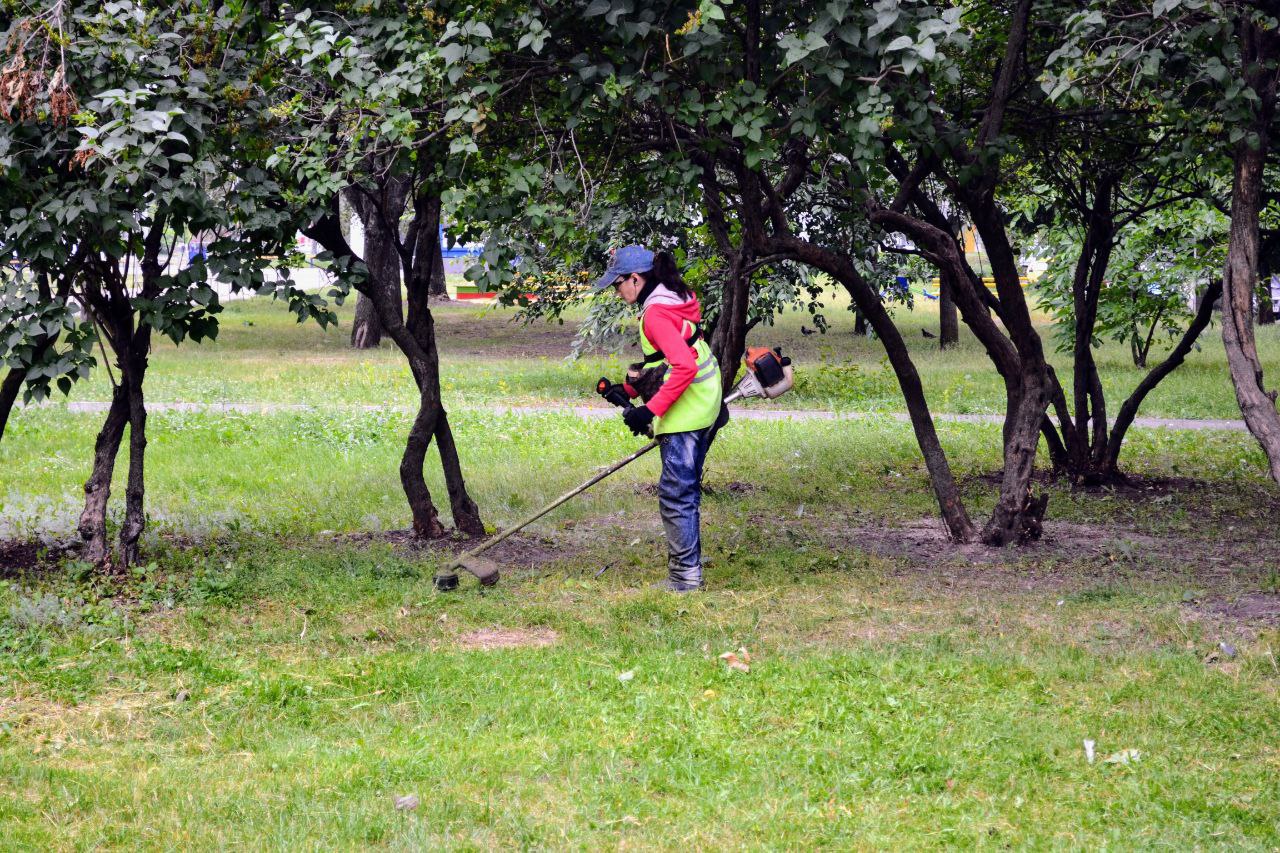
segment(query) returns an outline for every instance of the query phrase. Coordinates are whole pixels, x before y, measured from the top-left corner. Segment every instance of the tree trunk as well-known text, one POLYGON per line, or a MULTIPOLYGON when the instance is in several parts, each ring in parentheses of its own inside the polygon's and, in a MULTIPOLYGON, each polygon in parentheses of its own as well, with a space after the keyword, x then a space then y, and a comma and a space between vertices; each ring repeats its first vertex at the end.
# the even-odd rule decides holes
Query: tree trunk
MULTIPOLYGON (((389 179, 386 190, 375 200, 363 191, 354 189, 347 192, 348 201, 360 220, 360 229, 363 233, 363 260, 369 271, 371 285, 386 292, 398 315, 402 315, 401 259, 397 247, 399 235, 396 231, 407 200, 408 187, 405 178, 389 179)), ((385 331, 377 305, 369 299, 368 294, 362 293, 357 297, 356 314, 352 329, 351 346, 358 349, 369 349, 379 347, 385 331)))
POLYGON ((90 477, 84 487, 86 498, 77 529, 84 543, 82 555, 86 561, 98 565, 106 564, 109 557, 106 524, 107 508, 115 462, 129 416, 128 390, 123 383, 113 389, 112 401, 102 427, 96 439, 93 465, 90 477))
POLYGON ((448 300, 447 280, 442 247, 438 230, 432 242, 434 253, 430 282, 429 294, 432 299, 441 300, 448 300))
POLYGON ((450 501, 450 506, 455 525, 459 530, 472 536, 483 536, 486 532, 478 507, 470 497, 466 487, 459 456, 446 411, 441 405, 436 423, 435 435, 450 501))
MULTIPOLYGON (((413 219, 418 233, 409 235, 412 247, 400 243, 396 249, 401 267, 394 274, 398 286, 401 269, 407 267, 408 321, 406 325, 397 285, 394 301, 371 268, 369 278, 359 286, 378 308, 378 315, 384 329, 406 357, 419 392, 419 409, 409 434, 400 467, 401 480, 411 511, 416 534, 436 539, 446 534, 422 474, 431 439, 437 438, 455 522, 461 530, 478 536, 484 532, 482 520, 466 489, 455 444, 440 397, 438 353, 429 303, 431 270, 439 254, 430 236, 438 233, 438 218, 433 219, 429 197, 420 196, 414 203, 420 214, 413 219)), ((342 236, 337 215, 331 212, 303 232, 339 258, 357 257, 342 236)), ((400 199, 396 219, 405 204, 400 199)))
MULTIPOLYGON (((722 394, 727 394, 734 386, 739 364, 745 350, 750 298, 750 272, 747 267, 752 256, 743 239, 741 245, 735 245, 728 215, 724 206, 725 198, 713 161, 704 155, 697 155, 694 160, 701 165, 703 176, 701 186, 708 227, 715 241, 721 257, 728 265, 720 300, 720 307, 710 339, 709 345, 721 368, 722 394)), ((754 31, 747 34, 749 52, 756 50, 754 31)), ((747 9, 748 19, 756 20, 758 9, 747 9)), ((758 220, 758 212, 752 216, 758 220)))
POLYGON ((414 249, 406 278, 408 297, 407 330, 419 348, 423 358, 411 359, 414 377, 420 391, 420 404, 422 411, 430 410, 434 419, 432 434, 436 439, 455 527, 472 536, 484 536, 485 529, 477 506, 468 493, 456 445, 442 400, 440 388, 438 348, 430 302, 437 273, 442 273, 443 263, 438 235, 441 212, 439 193, 422 191, 414 199, 415 212, 414 225, 419 233, 409 236, 414 249))
MULTIPOLYGON (((396 246, 398 235, 388 233, 375 210, 362 217, 365 240, 365 263, 369 270, 372 285, 386 294, 399 315, 401 309, 401 261, 396 246)), ((352 346, 361 349, 375 348, 380 345, 384 332, 378 309, 368 296, 362 295, 358 298, 356 318, 352 332, 352 346)), ((403 210, 403 202, 398 209, 403 210)))
POLYGON ((940 271, 939 286, 939 347, 943 349, 957 345, 959 340, 957 308, 953 296, 952 275, 946 271, 940 271))
POLYGON ((1048 377, 1041 341, 1033 326, 1022 289, 1014 255, 1004 228, 1003 219, 990 194, 969 204, 969 208, 990 260, 1003 313, 1002 317, 1019 357, 1019 369, 1010 409, 1006 412, 1003 472, 1000 495, 982 534, 983 543, 1000 546, 1038 538, 1048 497, 1035 498, 1029 493, 1042 422, 1048 403, 1048 377))
POLYGON ((1113 479, 1119 474, 1118 462, 1125 436, 1134 419, 1143 400, 1164 378, 1181 365, 1212 318, 1212 306, 1221 294, 1223 285, 1221 281, 1215 281, 1209 287, 1202 298, 1196 315, 1174 349, 1167 358, 1148 373, 1121 406, 1111 430, 1106 451, 1098 474, 1105 480, 1113 479))
POLYGON ((0 385, 0 439, 2 439, 6 429, 8 419, 22 389, 27 373, 24 368, 12 368, 7 372, 3 381, 0 385))
POLYGON ((727 394, 734 388, 739 364, 745 351, 750 293, 750 273, 743 273, 746 260, 744 253, 739 252, 729 258, 729 268, 721 294, 721 307, 710 341, 710 347, 721 368, 722 394, 727 394))
POLYGON ((866 317, 861 310, 855 309, 855 318, 854 335, 860 337, 868 337, 868 327, 866 317))
MULTIPOLYGON (((1037 536, 1045 502, 1032 499, 1028 490, 1046 406, 1047 366, 1030 343, 1038 344, 1038 337, 1028 341, 1030 318, 1023 301, 1020 319, 1017 312, 1005 325, 1020 334, 1017 343, 1000 331, 981 295, 985 287, 964 261, 954 237, 938 225, 892 210, 883 209, 872 212, 872 220, 906 234, 938 264, 940 272, 948 269, 956 286, 953 291, 960 313, 984 347, 1006 384, 1006 415, 1003 427, 1004 467, 1000 497, 981 537, 988 544, 1002 545, 1037 536), (1032 349, 1030 359, 1025 350, 1032 349)), ((1002 231, 991 236, 1004 262, 997 276, 998 287, 1004 277, 1001 304, 1023 298, 1009 246, 1002 231), (1010 291, 1007 275, 1012 268, 1015 291, 1010 291)))
POLYGON ((788 237, 770 239, 764 248, 768 254, 786 254, 825 272, 846 288, 860 313, 866 317, 882 343, 900 385, 918 444, 921 450, 944 522, 952 539, 961 543, 974 540, 976 530, 965 508, 944 451, 940 444, 919 376, 910 357, 906 344, 876 293, 846 258, 803 240, 788 237))
POLYGON ((370 299, 362 294, 358 294, 351 336, 351 346, 356 349, 371 349, 379 347, 382 339, 382 327, 377 315, 377 310, 370 299))
POLYGON ((1261 29, 1243 17, 1239 24, 1245 79, 1261 100, 1246 135, 1235 146, 1229 241, 1223 280, 1223 337, 1228 363, 1240 408, 1246 424, 1267 455, 1272 479, 1280 483, 1280 417, 1275 404, 1275 393, 1264 388, 1262 367, 1257 353, 1253 322, 1253 298, 1258 276, 1259 226, 1265 163, 1269 141, 1267 132, 1274 112, 1277 84, 1275 61, 1280 52, 1280 34, 1261 29))
POLYGON ((148 364, 148 352, 150 341, 150 328, 142 325, 131 343, 130 358, 126 360, 121 381, 126 386, 128 395, 128 416, 130 436, 125 514, 119 537, 122 566, 128 567, 138 561, 139 544, 145 525, 144 498, 145 493, 144 462, 146 446, 146 412, 143 391, 143 382, 148 364))
POLYGON ((975 530, 964 506, 936 431, 919 376, 910 357, 905 343, 892 319, 866 283, 842 277, 841 282, 855 299, 882 343, 899 382, 918 443, 924 458, 942 515, 952 539, 959 542, 972 541, 975 530))
POLYGON ((423 394, 418 411, 408 436, 400 467, 400 479, 412 513, 414 531, 417 536, 428 538, 442 538, 448 533, 440 521, 423 474, 426 455, 435 430, 436 422, 439 416, 439 405, 429 402, 423 394))

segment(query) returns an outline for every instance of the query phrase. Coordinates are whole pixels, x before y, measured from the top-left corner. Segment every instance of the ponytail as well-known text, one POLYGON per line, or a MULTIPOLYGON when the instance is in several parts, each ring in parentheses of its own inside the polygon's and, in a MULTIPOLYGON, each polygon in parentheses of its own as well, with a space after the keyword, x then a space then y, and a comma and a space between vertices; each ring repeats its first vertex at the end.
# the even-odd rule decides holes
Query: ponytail
POLYGON ((672 253, 666 250, 661 250, 655 253, 652 269, 646 273, 642 273, 645 283, 641 296, 643 300, 657 285, 661 284, 683 299, 690 299, 694 294, 691 288, 684 282, 672 253))

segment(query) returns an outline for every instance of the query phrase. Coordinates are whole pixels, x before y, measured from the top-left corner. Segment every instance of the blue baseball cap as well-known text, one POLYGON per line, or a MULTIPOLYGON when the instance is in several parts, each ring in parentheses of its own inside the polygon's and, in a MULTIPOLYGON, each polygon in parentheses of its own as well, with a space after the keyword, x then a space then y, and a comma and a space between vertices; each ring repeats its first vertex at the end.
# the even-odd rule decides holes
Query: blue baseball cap
POLYGON ((593 287, 593 292, 598 292, 610 287, 618 277, 653 270, 654 253, 641 245, 629 245, 615 251, 609 266, 593 287))

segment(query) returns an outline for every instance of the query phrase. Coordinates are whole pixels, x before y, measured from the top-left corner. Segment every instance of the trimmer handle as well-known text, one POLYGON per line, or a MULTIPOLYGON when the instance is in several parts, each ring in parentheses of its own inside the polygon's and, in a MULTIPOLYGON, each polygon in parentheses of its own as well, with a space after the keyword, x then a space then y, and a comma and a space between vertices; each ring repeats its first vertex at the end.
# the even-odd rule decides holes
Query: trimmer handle
POLYGON ((631 400, 623 385, 611 382, 608 378, 602 377, 597 381, 596 392, 611 404, 625 410, 632 408, 631 400))

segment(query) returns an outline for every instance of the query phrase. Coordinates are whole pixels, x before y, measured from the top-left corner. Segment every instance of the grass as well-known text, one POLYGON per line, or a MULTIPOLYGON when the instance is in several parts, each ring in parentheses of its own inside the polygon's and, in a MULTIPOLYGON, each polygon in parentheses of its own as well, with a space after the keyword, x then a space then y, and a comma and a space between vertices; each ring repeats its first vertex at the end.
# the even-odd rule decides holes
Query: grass
MULTIPOLYGON (((266 299, 231 302, 223 313, 219 341, 203 345, 157 343, 147 381, 150 398, 157 401, 223 402, 267 402, 316 405, 413 405, 413 385, 403 358, 389 341, 377 351, 356 352, 347 347, 351 306, 339 308, 340 326, 329 330, 295 323, 293 317, 266 299)), ((473 405, 583 402, 594 399, 594 382, 601 374, 619 376, 635 351, 566 362, 579 312, 571 312, 565 325, 521 325, 509 309, 462 304, 437 308, 444 390, 451 405, 473 405)), ((786 406, 880 412, 903 411, 900 392, 878 342, 852 335, 853 318, 835 295, 827 334, 802 334, 815 324, 806 314, 784 314, 774 326, 754 329, 750 342, 781 347, 799 363, 797 390, 788 397, 786 406)), ((895 309, 934 411, 952 413, 1003 413, 1003 384, 975 339, 962 327, 960 347, 943 352, 920 332, 937 328, 936 304, 921 299, 913 310, 895 309)), ((1155 417, 1239 419, 1239 411, 1228 375, 1217 325, 1202 334, 1199 349, 1146 399, 1140 414, 1155 417)), ((1112 413, 1146 373, 1132 366, 1127 346, 1107 342, 1096 354, 1112 413)), ((1268 372, 1280 368, 1280 333, 1275 326, 1259 329, 1259 353, 1268 372)), ((108 400, 107 376, 103 372, 73 392, 76 399, 108 400)), ((1070 358, 1053 352, 1050 357, 1065 387, 1070 387, 1070 358)), ((1054 346, 1048 319, 1039 316, 1047 350, 1054 346)))
MULTIPOLYGON (((429 579, 447 551, 408 549, 377 534, 409 523, 396 473, 408 413, 323 407, 256 414, 159 411, 149 420, 147 537, 143 564, 124 577, 104 577, 70 560, 56 572, 11 573, 0 584, 0 848, 561 848, 1055 847, 1275 849, 1280 843, 1280 636, 1274 623, 1220 618, 1217 604, 1274 592, 1276 496, 1257 447, 1246 434, 1135 429, 1123 461, 1135 476, 1191 481, 1148 500, 1048 486, 1055 545, 969 557, 951 550, 924 557, 893 548, 894 535, 936 512, 910 428, 888 417, 835 422, 734 422, 719 438, 709 461, 704 520, 710 591, 685 598, 655 593, 663 539, 650 492, 658 461, 647 457, 541 522, 504 560, 507 570, 497 590, 436 594, 429 579), (749 674, 727 669, 718 655, 744 646, 753 655, 749 674), (394 797, 418 795, 417 809, 397 811, 394 797), (1105 761, 1127 749, 1141 754, 1128 764, 1105 761), (1083 740, 1097 741, 1097 761, 1086 762, 1083 740), (497 636, 515 645, 483 650, 497 636)), ((545 346, 546 332, 524 330, 502 340, 499 359, 457 351, 446 362, 455 426, 471 489, 491 526, 511 521, 635 446, 621 425, 558 414, 500 415, 464 404, 499 400, 562 400, 583 392, 601 365, 512 355, 545 346)), ((288 324, 261 303, 235 303, 216 347, 157 347, 151 399, 410 404, 396 353, 349 354, 338 336, 288 324)), ((46 407, 16 412, 0 448, 0 539, 64 540, 72 532, 99 416, 46 407)), ((938 426, 972 512, 979 518, 995 497, 985 474, 998 467, 998 425, 945 423, 938 426)), ((817 384, 785 405, 830 405, 841 369, 873 388, 874 344, 853 340, 828 371, 812 336, 796 335, 795 350, 817 384)), ((478 354, 507 329, 503 315, 448 308, 440 323, 472 329, 478 354)), ((976 353, 926 355, 920 360, 938 409, 947 383, 976 353)), ((993 388, 984 377, 968 398, 977 406, 993 388)), ((878 409, 872 393, 840 404, 878 409)), ((785 318, 778 338, 799 331, 799 318, 785 318)), ((432 458, 430 487, 445 495, 432 458)))
POLYGON ((267 554, 275 582, 296 586, 246 621, 233 609, 198 607, 146 619, 123 637, 60 638, 9 676, 21 693, 8 703, 17 728, 0 747, 1 819, 14 846, 215 847, 251 843, 254 847, 765 846, 1177 846, 1270 847, 1277 838, 1275 678, 1265 657, 1251 658, 1233 674, 1206 668, 1194 651, 1100 651, 1073 637, 1080 624, 1118 617, 1141 625, 1152 608, 1075 605, 1011 643, 985 619, 966 624, 962 609, 906 639, 885 643, 774 627, 780 621, 848 625, 849 613, 897 615, 908 608, 876 584, 879 566, 794 580, 776 558, 763 560, 744 595, 712 594, 688 601, 557 576, 487 596, 425 596, 415 568, 384 554, 267 554), (460 652, 455 637, 494 623, 554 629, 561 639, 550 648, 460 652), (1082 739, 1097 739, 1101 755, 1137 748, 1143 757, 1130 766, 1085 762, 1082 739), (745 644, 756 652, 751 674, 729 672, 715 652, 745 644), (422 798, 416 812, 396 812, 392 797, 412 793, 422 798))

